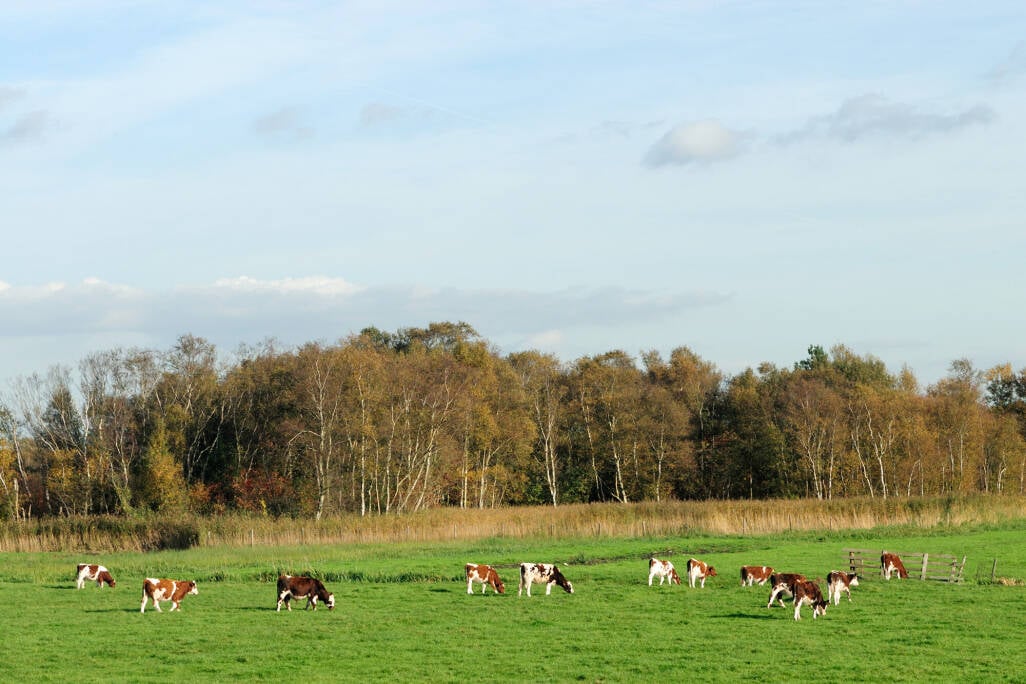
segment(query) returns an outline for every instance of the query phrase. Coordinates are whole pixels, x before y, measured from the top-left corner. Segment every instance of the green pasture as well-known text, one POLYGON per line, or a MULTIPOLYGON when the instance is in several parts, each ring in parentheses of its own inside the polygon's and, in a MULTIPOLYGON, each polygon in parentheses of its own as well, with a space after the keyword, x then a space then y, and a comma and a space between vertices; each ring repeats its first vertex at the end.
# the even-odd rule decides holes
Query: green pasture
POLYGON ((929 531, 890 529, 845 533, 728 537, 530 540, 496 538, 464 543, 229 548, 90 556, 83 554, 0 554, 0 611, 5 629, 0 666, 5 681, 425 681, 739 681, 1026 681, 1026 588, 1008 582, 1026 577, 1026 524, 1016 522, 1005 525, 929 531), (873 548, 969 556, 964 585, 866 577, 852 596, 815 621, 807 609, 797 624, 790 609, 767 609, 768 587, 740 588, 737 574, 741 564, 764 564, 817 577, 842 567, 843 547, 873 548), (279 571, 315 573, 336 594, 337 610, 275 612, 275 577, 279 571), (702 589, 647 585, 647 556, 654 553, 682 566, 690 554, 712 563, 721 572, 702 589), (139 612, 142 578, 154 575, 198 580, 200 593, 183 600, 181 613, 139 612), (517 598, 516 562, 559 562, 577 592, 570 596, 555 586, 550 597, 537 585, 532 598, 517 598), (466 561, 496 564, 507 586, 507 595, 467 595, 461 569, 466 561), (74 565, 85 561, 107 564, 119 583, 116 588, 74 590, 74 565), (995 558, 1002 583, 989 581, 995 558))

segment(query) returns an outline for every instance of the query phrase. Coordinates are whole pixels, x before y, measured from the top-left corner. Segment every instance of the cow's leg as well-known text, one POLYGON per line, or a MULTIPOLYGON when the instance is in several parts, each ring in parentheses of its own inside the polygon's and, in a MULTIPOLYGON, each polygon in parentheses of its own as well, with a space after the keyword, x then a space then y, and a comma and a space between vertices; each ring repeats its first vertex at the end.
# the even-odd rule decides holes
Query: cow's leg
POLYGON ((546 584, 546 594, 547 596, 551 594, 551 590, 554 583, 550 582, 546 584))
POLYGON ((794 618, 796 621, 800 620, 800 608, 803 601, 795 600, 795 609, 794 618))
POLYGON ((163 612, 161 608, 160 607, 159 601, 155 597, 153 600, 153 606, 156 608, 157 612, 163 612))
POLYGON ((653 580, 654 574, 652 573, 650 573, 648 580, 648 585, 651 586, 653 585, 653 580))
POLYGON ((172 605, 169 611, 169 612, 173 612, 179 608, 179 603, 176 601, 172 600, 172 605))
POLYGON ((472 589, 472 579, 468 578, 467 583, 467 592, 468 594, 472 594, 474 593, 472 589))
POLYGON ((147 595, 143 594, 140 612, 144 614, 146 603, 147 605, 147 595))

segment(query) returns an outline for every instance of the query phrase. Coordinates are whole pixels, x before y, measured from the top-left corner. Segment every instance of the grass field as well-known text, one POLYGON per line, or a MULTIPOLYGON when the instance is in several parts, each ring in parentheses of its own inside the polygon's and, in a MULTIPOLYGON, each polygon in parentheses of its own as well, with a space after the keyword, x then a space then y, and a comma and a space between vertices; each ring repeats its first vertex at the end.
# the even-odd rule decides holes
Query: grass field
POLYGON ((795 681, 1023 681, 1026 588, 1012 583, 1026 576, 1026 520, 996 524, 928 529, 888 528, 843 532, 732 536, 551 539, 489 538, 480 541, 222 548, 104 554, 100 557, 60 553, 0 553, 0 601, 5 637, 0 663, 4 681, 205 681, 237 679, 272 681, 632 681, 666 679, 795 681), (826 616, 815 621, 807 609, 797 624, 790 609, 767 609, 768 587, 740 588, 737 574, 741 564, 762 564, 819 577, 842 566, 843 547, 893 549, 969 556, 963 585, 867 577, 853 591, 853 602, 830 607, 826 616), (274 579, 279 571, 316 573, 336 595, 337 610, 275 612, 274 579), (714 564, 721 573, 702 588, 647 586, 647 556, 654 553, 682 566, 690 554, 714 564), (181 613, 139 612, 142 579, 151 575, 198 580, 200 593, 183 600, 181 613), (533 598, 517 598, 515 564, 520 561, 565 562, 564 573, 575 584, 575 595, 536 587, 533 598), (461 568, 468 561, 499 565, 508 593, 467 596, 461 568), (74 564, 87 560, 106 564, 119 582, 116 588, 74 590, 74 564), (989 581, 994 560, 1004 583, 989 581))

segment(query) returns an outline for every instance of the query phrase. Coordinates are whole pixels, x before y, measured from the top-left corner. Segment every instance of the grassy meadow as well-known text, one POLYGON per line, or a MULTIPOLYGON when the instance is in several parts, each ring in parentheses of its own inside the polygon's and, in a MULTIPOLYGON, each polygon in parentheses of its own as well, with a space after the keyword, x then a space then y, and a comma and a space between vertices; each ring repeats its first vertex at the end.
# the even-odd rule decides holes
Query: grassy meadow
POLYGON ((6 641, 0 653, 0 670, 7 681, 131 681, 244 679, 270 681, 633 681, 658 678, 733 681, 741 678, 773 681, 908 680, 1022 681, 1022 636, 1026 630, 1026 517, 1000 520, 842 529, 832 523, 819 529, 732 534, 697 531, 681 534, 582 534, 326 543, 199 545, 185 550, 91 552, 87 550, 0 553, 0 601, 6 641), (842 565, 844 547, 968 555, 964 584, 912 580, 884 582, 877 574, 866 576, 852 597, 814 621, 808 608, 796 624, 792 609, 767 608, 768 587, 740 588, 737 573, 741 564, 764 564, 821 578, 842 565), (275 611, 275 577, 281 571, 319 575, 336 595, 337 609, 275 611), (681 569, 690 554, 712 563, 721 572, 702 588, 647 586, 647 558, 652 554, 673 560, 681 569), (186 596, 180 613, 139 612, 142 578, 155 575, 199 581, 199 596, 186 596), (532 597, 517 597, 516 562, 560 562, 576 594, 535 586, 532 597), (507 586, 507 595, 467 595, 462 573, 466 561, 496 564, 507 586), (105 563, 118 581, 118 587, 74 589, 74 564, 86 561, 105 563), (990 582, 996 559, 998 581, 990 582))

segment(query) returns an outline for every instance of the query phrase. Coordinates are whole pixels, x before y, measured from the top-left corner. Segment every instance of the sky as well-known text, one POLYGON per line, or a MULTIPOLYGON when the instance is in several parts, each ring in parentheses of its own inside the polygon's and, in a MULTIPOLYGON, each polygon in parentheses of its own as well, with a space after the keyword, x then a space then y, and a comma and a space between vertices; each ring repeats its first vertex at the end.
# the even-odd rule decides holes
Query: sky
POLYGON ((877 357, 894 373, 907 366, 924 386, 943 378, 958 358, 982 370, 1003 363, 1026 368, 1026 173, 1026 4, 1009 1, 548 0, 544 2, 234 0, 5 0, 0 7, 0 385, 114 348, 171 349, 180 335, 202 336, 224 353, 272 339, 285 346, 338 340, 369 326, 389 331, 441 321, 466 321, 503 354, 534 348, 567 361, 620 349, 632 355, 687 347, 729 375, 767 362, 789 368, 814 344, 877 357))

